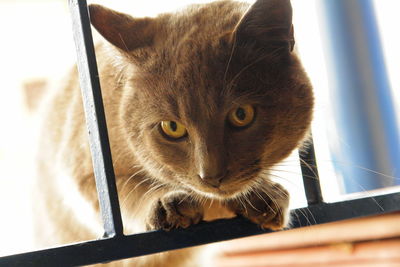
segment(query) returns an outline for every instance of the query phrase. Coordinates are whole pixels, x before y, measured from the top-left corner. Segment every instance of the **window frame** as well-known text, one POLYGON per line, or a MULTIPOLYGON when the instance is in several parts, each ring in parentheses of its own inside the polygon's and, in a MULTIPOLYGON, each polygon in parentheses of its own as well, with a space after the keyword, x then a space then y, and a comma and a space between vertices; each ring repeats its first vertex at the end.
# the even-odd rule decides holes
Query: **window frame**
MULTIPOLYGON (((0 266, 72 266, 93 264, 106 262, 199 245, 242 237, 272 232, 271 230, 263 230, 258 226, 241 217, 217 220, 212 222, 202 222, 187 229, 176 229, 169 231, 158 230, 130 235, 123 235, 123 227, 111 155, 95 54, 86 0, 70 0, 74 36, 77 52, 77 62, 88 130, 94 170, 102 218, 104 226, 104 236, 98 240, 94 240, 8 256, 0 257, 0 266)), ((359 217, 368 216, 392 212, 400 210, 400 192, 393 193, 332 203, 325 203, 322 197, 313 145, 311 142, 305 151, 300 154, 300 161, 304 185, 308 206, 294 210, 298 214, 304 215, 292 219, 291 229, 359 217)))

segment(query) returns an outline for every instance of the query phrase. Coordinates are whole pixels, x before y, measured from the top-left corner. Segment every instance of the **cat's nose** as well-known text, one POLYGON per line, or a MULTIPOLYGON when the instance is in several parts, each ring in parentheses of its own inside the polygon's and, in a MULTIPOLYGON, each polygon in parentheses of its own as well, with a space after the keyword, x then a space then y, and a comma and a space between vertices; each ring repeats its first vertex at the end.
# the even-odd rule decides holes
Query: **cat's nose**
POLYGON ((226 176, 227 172, 226 170, 222 172, 215 174, 211 174, 211 175, 204 172, 200 172, 199 175, 202 181, 213 187, 218 188, 220 185, 224 177, 226 176))

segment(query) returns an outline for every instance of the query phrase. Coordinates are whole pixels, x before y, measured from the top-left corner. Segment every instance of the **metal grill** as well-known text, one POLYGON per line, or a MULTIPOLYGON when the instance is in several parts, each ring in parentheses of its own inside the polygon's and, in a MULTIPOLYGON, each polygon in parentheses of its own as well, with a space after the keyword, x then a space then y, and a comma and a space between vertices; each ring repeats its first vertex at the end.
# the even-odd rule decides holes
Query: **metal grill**
MULTIPOLYGON (((72 15, 74 35, 78 56, 78 67, 92 155, 97 188, 104 227, 104 235, 101 239, 9 256, 0 257, 0 266, 72 266, 99 263, 199 245, 214 242, 271 232, 263 229, 243 218, 224 219, 211 222, 203 222, 186 229, 176 229, 168 232, 162 231, 154 231, 130 235, 123 235, 123 226, 116 187, 101 93, 86 0, 70 0, 70 6, 72 15)), ((296 228, 358 217, 387 213, 400 210, 400 193, 395 193, 334 203, 325 203, 322 198, 313 144, 310 144, 305 152, 300 154, 304 186, 307 199, 308 207, 294 210, 298 213, 311 215, 293 219, 292 228, 296 228)))

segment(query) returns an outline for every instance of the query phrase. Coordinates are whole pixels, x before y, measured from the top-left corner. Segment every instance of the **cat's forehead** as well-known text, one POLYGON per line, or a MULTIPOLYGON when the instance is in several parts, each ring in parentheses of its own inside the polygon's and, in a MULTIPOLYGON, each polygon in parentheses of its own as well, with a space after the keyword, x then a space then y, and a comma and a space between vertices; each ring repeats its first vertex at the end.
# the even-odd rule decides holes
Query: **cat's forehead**
POLYGON ((149 108, 148 112, 151 112, 154 117, 154 120, 176 120, 188 122, 194 122, 199 121, 205 118, 210 119, 214 117, 218 114, 224 111, 229 100, 221 94, 222 89, 217 85, 210 87, 208 91, 199 79, 197 84, 195 78, 190 81, 184 80, 183 77, 177 79, 182 81, 168 81, 167 77, 157 77, 161 78, 155 81, 151 85, 147 83, 144 88, 139 89, 144 97, 149 108))
POLYGON ((159 57, 148 73, 140 78, 144 82, 144 86, 140 86, 140 90, 144 91, 147 99, 151 102, 152 108, 160 117, 167 117, 170 119, 182 119, 195 122, 205 118, 209 119, 223 115, 233 108, 242 104, 255 103, 261 101, 259 91, 260 83, 255 82, 253 69, 239 71, 243 66, 238 67, 233 65, 235 60, 230 58, 230 52, 222 49, 224 47, 205 47, 197 49, 192 49, 196 46, 186 46, 182 51, 178 51, 182 56, 159 57))

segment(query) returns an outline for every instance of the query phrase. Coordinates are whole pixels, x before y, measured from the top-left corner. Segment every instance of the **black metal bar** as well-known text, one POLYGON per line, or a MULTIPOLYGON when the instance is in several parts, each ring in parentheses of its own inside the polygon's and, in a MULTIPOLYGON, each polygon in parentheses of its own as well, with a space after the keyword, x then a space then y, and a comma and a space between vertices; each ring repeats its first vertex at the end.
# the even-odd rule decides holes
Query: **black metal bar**
POLYGON ((120 210, 110 149, 101 91, 100 86, 94 49, 86 0, 71 0, 69 1, 72 18, 74 38, 77 52, 77 65, 79 70, 81 91, 83 98, 91 151, 94 171, 99 199, 100 207, 104 225, 105 237, 109 237, 117 235, 123 235, 123 227, 120 210))
MULTIPOLYGON (((222 220, 194 225, 187 229, 177 229, 169 232, 157 231, 126 236, 119 236, 112 238, 93 241, 15 255, 0 257, 0 266, 14 267, 21 266, 27 267, 34 266, 71 266, 92 264, 145 255, 158 252, 182 248, 220 241, 270 232, 269 230, 262 230, 256 225, 242 218, 235 218, 228 220, 222 220)), ((296 228, 353 218, 400 211, 400 192, 395 193, 334 203, 322 203, 293 211, 292 228, 296 228)))
POLYGON ((306 150, 299 152, 300 161, 304 187, 308 204, 309 205, 314 205, 323 202, 323 197, 321 191, 317 166, 315 155, 315 152, 312 140, 312 136, 307 146, 306 150))

